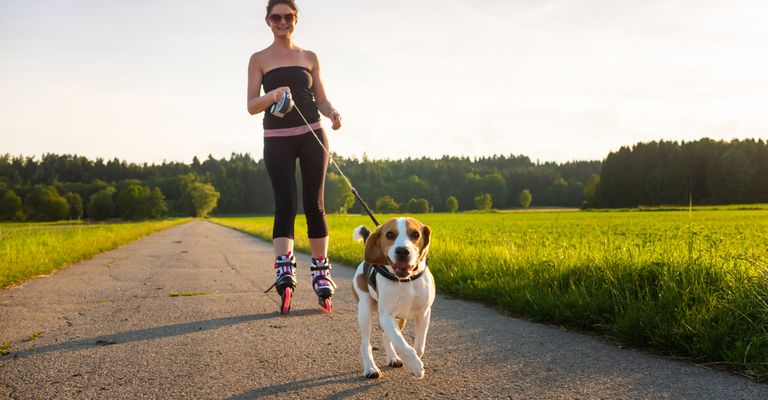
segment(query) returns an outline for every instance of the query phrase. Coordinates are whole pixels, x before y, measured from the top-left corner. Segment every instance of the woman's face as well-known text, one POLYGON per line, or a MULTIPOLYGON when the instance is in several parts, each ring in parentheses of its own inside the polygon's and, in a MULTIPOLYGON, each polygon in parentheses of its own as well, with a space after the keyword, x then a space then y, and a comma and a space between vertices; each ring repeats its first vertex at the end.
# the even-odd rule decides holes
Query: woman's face
POLYGON ((293 33, 297 20, 297 14, 291 7, 285 4, 277 4, 272 9, 270 13, 266 18, 267 23, 270 27, 274 35, 278 37, 288 37, 293 33))

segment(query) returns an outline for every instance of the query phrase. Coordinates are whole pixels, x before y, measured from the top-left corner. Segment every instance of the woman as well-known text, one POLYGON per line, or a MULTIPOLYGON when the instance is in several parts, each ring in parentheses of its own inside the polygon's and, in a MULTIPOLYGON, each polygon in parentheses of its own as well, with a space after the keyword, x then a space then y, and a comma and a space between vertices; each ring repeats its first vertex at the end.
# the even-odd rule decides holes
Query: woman
POLYGON ((264 160, 273 188, 276 206, 273 230, 273 241, 276 275, 275 287, 283 300, 282 313, 287 313, 290 307, 290 296, 296 284, 295 273, 296 263, 293 255, 294 237, 294 223, 297 207, 297 192, 295 178, 295 161, 298 157, 302 176, 303 204, 306 217, 312 258, 311 265, 312 286, 319 298, 320 304, 326 312, 330 311, 330 298, 336 289, 330 274, 331 265, 327 259, 328 229, 324 211, 324 181, 329 157, 323 147, 328 148, 328 143, 320 123, 320 114, 330 118, 334 130, 341 128, 341 116, 326 97, 320 73, 320 68, 316 54, 296 46, 291 37, 297 22, 297 8, 293 0, 269 0, 267 7, 266 22, 272 31, 275 40, 269 47, 252 55, 248 69, 248 111, 252 115, 264 112, 279 100, 286 91, 290 92, 297 108, 308 122, 309 127, 295 109, 281 118, 266 111, 264 117, 264 160), (264 95, 259 91, 263 84, 264 95))

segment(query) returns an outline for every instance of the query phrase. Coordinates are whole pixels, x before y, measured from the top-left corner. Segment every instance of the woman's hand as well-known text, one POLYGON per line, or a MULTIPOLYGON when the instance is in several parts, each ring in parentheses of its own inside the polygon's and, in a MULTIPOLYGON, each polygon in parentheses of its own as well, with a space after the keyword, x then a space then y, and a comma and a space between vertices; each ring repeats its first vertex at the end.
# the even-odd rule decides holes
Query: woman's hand
POLYGON ((341 116, 337 110, 333 109, 330 113, 330 115, 329 116, 332 122, 332 129, 334 130, 338 130, 341 126, 341 116))
POLYGON ((269 95, 272 96, 273 102, 275 103, 279 102, 281 97, 282 97, 284 92, 290 92, 290 87, 286 86, 282 86, 284 87, 279 87, 269 92, 269 95))

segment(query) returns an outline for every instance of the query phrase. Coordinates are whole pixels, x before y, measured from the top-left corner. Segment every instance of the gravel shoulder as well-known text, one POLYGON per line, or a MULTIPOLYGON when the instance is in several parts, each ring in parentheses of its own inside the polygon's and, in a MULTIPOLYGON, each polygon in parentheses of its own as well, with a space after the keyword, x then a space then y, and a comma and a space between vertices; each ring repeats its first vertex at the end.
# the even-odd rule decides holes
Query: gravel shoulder
MULTIPOLYGON (((444 398, 563 399, 586 398, 637 399, 768 399, 768 387, 734 375, 615 346, 598 338, 505 316, 486 306, 439 296, 434 307, 425 356, 426 379, 418 381, 404 369, 386 368, 382 349, 373 352, 384 373, 380 380, 363 379, 356 310, 351 293, 352 266, 335 265, 334 276, 339 286, 331 316, 320 313, 309 283, 308 256, 299 254, 299 283, 289 317, 277 314, 279 300, 275 292, 262 293, 273 281, 271 246, 257 238, 205 221, 194 221, 149 236, 47 276, 0 291, 0 342, 9 341, 11 354, 0 356, 0 398, 214 398, 218 399, 285 398, 444 398), (170 293, 201 292, 195 295, 172 297, 170 293)), ((376 329, 374 346, 380 346, 380 330, 376 329)))

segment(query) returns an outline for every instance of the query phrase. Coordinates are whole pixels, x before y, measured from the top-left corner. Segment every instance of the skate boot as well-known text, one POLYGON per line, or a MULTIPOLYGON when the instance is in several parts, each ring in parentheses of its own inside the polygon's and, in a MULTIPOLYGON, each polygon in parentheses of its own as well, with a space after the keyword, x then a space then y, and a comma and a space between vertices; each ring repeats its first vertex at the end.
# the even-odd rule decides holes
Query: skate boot
POLYGON ((285 314, 289 313, 292 294, 296 286, 297 282, 295 275, 296 262, 294 257, 290 252, 283 256, 278 256, 275 261, 274 266, 276 275, 275 282, 267 291, 274 287, 281 298, 280 314, 285 314))
POLYGON ((311 270, 312 286, 316 294, 317 294, 319 303, 323 312, 330 313, 332 305, 330 298, 335 292, 336 286, 332 279, 330 274, 331 266, 327 258, 320 258, 318 259, 312 258, 310 269, 311 270))

